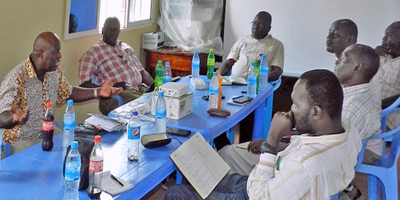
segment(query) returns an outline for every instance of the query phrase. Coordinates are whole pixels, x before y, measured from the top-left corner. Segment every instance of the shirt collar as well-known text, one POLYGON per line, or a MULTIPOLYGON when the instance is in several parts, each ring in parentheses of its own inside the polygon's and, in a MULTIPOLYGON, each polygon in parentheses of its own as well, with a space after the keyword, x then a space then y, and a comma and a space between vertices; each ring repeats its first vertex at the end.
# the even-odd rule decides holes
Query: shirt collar
POLYGON ((29 56, 25 61, 25 64, 29 79, 30 78, 37 78, 37 75, 35 71, 34 64, 31 60, 29 56))
POLYGON ((361 93, 363 93, 369 90, 370 89, 369 84, 370 83, 363 83, 365 84, 360 84, 352 86, 346 87, 343 88, 344 97, 345 96, 351 96, 361 93))
MULTIPOLYGON (((101 45, 107 45, 113 47, 113 46, 110 45, 103 41, 103 39, 101 39, 100 42, 101 45)), ((122 42, 118 40, 117 41, 117 42, 115 46, 114 47, 117 46, 121 46, 122 44, 122 42)))

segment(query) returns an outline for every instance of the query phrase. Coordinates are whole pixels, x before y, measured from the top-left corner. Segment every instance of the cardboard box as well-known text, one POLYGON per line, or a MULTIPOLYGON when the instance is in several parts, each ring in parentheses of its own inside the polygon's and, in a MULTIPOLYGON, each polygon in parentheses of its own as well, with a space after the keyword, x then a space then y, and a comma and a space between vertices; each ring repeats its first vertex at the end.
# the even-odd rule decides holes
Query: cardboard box
MULTIPOLYGON (((180 119, 191 113, 192 113, 193 105, 193 93, 191 92, 180 97, 176 97, 164 96, 164 98, 166 102, 167 118, 179 120, 180 119)), ((152 99, 152 103, 151 114, 155 115, 155 108, 156 102, 158 98, 158 94, 154 93, 152 99)))

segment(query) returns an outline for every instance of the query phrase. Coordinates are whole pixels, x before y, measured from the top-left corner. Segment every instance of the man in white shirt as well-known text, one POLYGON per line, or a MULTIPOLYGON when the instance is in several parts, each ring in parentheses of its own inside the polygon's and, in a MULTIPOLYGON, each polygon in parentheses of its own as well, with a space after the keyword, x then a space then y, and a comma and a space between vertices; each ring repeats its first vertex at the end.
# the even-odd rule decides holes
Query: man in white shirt
MULTIPOLYGON (((274 115, 267 140, 260 145, 248 146, 253 153, 261 153, 260 160, 248 177, 237 174, 228 174, 216 187, 207 199, 326 199, 344 189, 354 177, 354 169, 361 144, 349 122, 345 128, 342 125, 341 115, 343 99, 342 87, 334 74, 327 70, 313 70, 304 73, 296 83, 292 95, 293 104, 290 112, 279 112, 274 115), (290 145, 283 151, 277 152, 278 142, 286 135, 291 134, 293 126, 301 135, 292 137, 290 145)), ((168 189, 165 199, 200 199, 199 195, 189 185, 175 185, 168 189)))
MULTIPOLYGON (((385 108, 392 104, 400 95, 400 21, 396 21, 389 25, 385 31, 385 35, 382 39, 382 45, 376 47, 376 51, 378 52, 381 57, 380 73, 381 73, 380 81, 382 100, 382 108, 385 108)), ((390 129, 394 129, 400 121, 400 112, 392 113, 387 119, 387 123, 386 124, 390 129)))
POLYGON ((284 53, 284 48, 281 42, 270 35, 272 17, 268 12, 262 11, 257 14, 252 22, 252 35, 241 37, 232 47, 231 51, 228 55, 226 60, 221 67, 221 74, 224 75, 231 71, 232 76, 247 78, 248 70, 251 62, 254 62, 254 57, 258 57, 260 53, 266 55, 269 67, 269 73, 268 75, 269 81, 277 80, 283 71, 284 53))

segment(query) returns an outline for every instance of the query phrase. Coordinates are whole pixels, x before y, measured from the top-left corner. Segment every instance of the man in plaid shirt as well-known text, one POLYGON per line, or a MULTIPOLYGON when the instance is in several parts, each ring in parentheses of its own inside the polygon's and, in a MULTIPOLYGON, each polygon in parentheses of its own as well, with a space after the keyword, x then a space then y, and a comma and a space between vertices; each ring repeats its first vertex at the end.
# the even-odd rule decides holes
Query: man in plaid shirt
POLYGON ((139 86, 143 83, 147 86, 153 86, 154 81, 150 74, 145 70, 137 57, 133 48, 127 44, 117 40, 120 32, 120 23, 117 17, 110 17, 106 19, 103 29, 102 28, 103 39, 94 45, 84 54, 80 60, 79 73, 79 85, 86 87, 92 87, 94 83, 96 85, 101 84, 106 80, 112 77, 115 78, 114 84, 118 82, 126 82, 125 88, 137 90, 139 86))

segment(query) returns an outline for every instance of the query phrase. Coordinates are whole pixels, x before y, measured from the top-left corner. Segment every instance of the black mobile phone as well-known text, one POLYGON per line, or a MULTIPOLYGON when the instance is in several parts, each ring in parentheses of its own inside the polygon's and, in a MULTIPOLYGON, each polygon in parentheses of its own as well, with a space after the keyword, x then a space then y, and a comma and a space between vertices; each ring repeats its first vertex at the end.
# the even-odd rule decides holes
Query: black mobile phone
POLYGON ((254 99, 252 97, 244 96, 239 98, 233 99, 233 101, 234 103, 243 104, 252 100, 254 99))
POLYGON ((169 134, 181 136, 185 136, 186 137, 190 135, 191 133, 191 131, 184 130, 180 129, 172 128, 168 128, 167 127, 166 132, 169 134))

